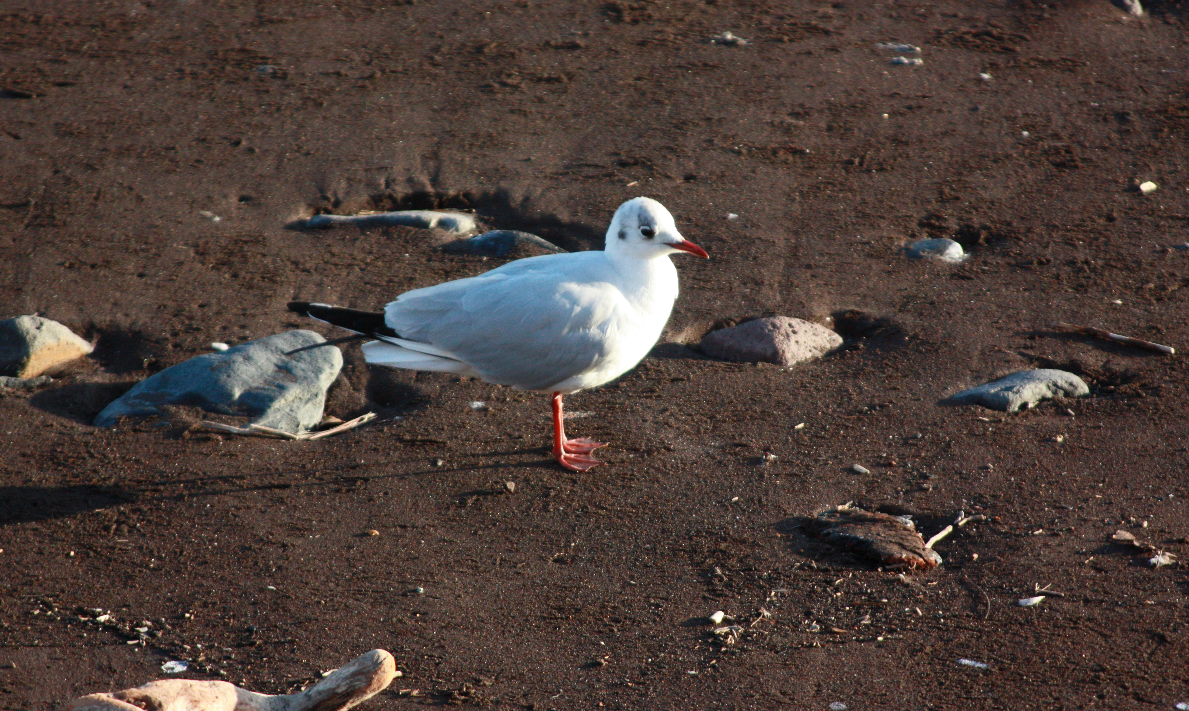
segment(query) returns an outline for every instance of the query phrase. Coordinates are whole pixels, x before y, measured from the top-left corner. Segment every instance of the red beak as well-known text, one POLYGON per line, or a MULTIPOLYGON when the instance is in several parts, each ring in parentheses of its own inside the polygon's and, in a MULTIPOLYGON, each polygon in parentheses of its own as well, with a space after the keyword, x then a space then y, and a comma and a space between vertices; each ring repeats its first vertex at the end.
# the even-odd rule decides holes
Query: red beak
POLYGON ((699 246, 686 240, 679 242, 669 244, 672 248, 690 253, 703 258, 710 258, 707 252, 699 246))

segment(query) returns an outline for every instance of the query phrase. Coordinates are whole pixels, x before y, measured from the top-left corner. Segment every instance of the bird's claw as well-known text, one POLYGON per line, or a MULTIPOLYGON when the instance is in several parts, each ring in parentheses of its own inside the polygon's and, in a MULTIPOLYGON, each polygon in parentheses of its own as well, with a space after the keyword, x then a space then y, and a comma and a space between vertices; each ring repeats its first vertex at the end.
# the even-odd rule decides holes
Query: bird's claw
POLYGON ((583 437, 584 438, 567 439, 562 446, 562 450, 568 454, 587 454, 599 448, 607 446, 607 444, 595 441, 591 439, 583 437))
POLYGON ((574 453, 563 453, 554 455, 558 463, 565 468, 572 471, 584 472, 594 467, 604 463, 586 454, 574 453))

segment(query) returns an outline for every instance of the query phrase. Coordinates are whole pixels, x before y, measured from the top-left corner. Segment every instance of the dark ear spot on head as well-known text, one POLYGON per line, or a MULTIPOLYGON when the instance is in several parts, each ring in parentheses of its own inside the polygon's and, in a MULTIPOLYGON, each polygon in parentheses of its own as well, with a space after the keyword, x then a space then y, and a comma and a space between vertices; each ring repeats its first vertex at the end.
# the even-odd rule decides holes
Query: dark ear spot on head
POLYGON ((626 240, 627 234, 627 233, 626 229, 621 227, 621 228, 618 233, 618 238, 621 240, 626 240))

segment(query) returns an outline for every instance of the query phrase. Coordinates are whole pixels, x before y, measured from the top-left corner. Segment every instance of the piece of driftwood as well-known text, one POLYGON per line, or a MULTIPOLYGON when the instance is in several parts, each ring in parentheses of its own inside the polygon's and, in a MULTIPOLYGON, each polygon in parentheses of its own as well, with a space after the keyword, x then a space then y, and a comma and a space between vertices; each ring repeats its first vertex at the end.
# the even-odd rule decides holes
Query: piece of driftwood
POLYGON ((381 649, 373 649, 332 673, 315 686, 303 692, 289 695, 266 695, 245 690, 223 681, 204 681, 184 679, 158 680, 137 688, 108 693, 93 694, 77 699, 65 711, 339 711, 351 708, 388 687, 397 674, 395 662, 391 654, 381 649))
POLYGON ((370 412, 359 417, 329 429, 312 432, 292 433, 256 424, 249 424, 244 427, 239 427, 211 421, 202 421, 199 425, 205 429, 247 436, 262 436, 301 441, 316 440, 352 429, 375 419, 376 413, 370 412))
POLYGON ((956 527, 961 527, 971 522, 986 520, 986 516, 981 514, 970 516, 965 516, 963 512, 959 512, 958 516, 954 524, 949 525, 929 539, 924 546, 928 549, 932 550, 935 544, 939 542, 952 533, 956 527))
POLYGON ((1135 346, 1171 355, 1175 355, 1175 348, 1143 340, 1117 334, 1102 329, 1059 322, 1054 322, 1051 327, 1059 332, 1080 334, 1093 336, 1101 339, 1135 346))

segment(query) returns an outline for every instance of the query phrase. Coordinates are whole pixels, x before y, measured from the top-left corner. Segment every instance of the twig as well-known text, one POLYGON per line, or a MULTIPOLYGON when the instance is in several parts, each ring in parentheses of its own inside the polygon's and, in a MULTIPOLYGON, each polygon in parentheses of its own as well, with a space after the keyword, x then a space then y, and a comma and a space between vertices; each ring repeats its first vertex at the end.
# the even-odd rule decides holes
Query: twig
POLYGON ((986 521, 986 516, 982 514, 966 517, 963 512, 959 512, 958 517, 954 524, 950 525, 932 537, 925 543, 925 548, 932 549, 934 545, 942 540, 953 532, 956 527, 961 527, 971 522, 986 521))
POLYGON ((1172 347, 1117 334, 1101 329, 1091 327, 1074 325, 1061 322, 1054 322, 1051 327, 1060 332, 1075 333, 1092 336, 1102 339, 1135 346, 1171 355, 1175 354, 1175 349, 1172 347))
POLYGON ((370 412, 359 417, 329 429, 316 432, 305 432, 296 434, 256 424, 250 424, 245 427, 239 427, 211 421, 202 421, 199 425, 207 429, 247 436, 264 436, 299 441, 308 441, 320 439, 352 429, 375 419, 376 413, 370 412))
POLYGON ((359 417, 330 429, 311 433, 307 433, 305 439, 310 440, 316 440, 349 430, 371 421, 377 417, 376 412, 369 412, 359 417))

